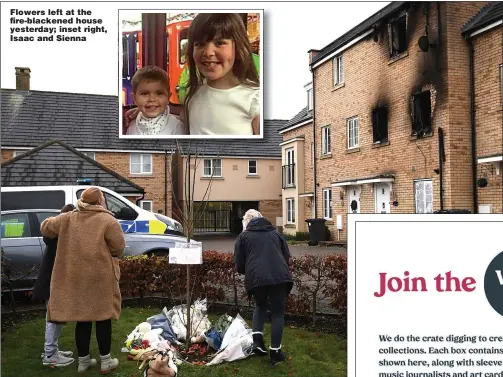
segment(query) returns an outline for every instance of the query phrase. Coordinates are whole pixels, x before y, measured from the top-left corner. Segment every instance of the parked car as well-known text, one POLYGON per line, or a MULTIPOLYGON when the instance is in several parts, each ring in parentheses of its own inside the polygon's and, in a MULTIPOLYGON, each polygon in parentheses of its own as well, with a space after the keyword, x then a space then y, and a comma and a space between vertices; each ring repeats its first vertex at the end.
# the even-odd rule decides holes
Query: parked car
MULTIPOLYGON (((75 205, 84 190, 90 186, 87 180, 84 184, 65 186, 35 186, 1 187, 1 211, 45 208, 60 209, 65 205, 71 203, 75 205)), ((179 222, 167 216, 148 211, 136 205, 123 196, 110 189, 98 186, 93 186, 98 188, 104 193, 106 208, 114 214, 118 220, 157 220, 163 222, 167 227, 165 234, 183 234, 183 227, 179 222), (121 218, 122 213, 127 213, 129 218, 121 218)))
MULTIPOLYGON (((46 218, 59 215, 60 211, 52 209, 26 209, 22 210, 1 211, 1 245, 8 263, 12 271, 11 282, 15 291, 32 290, 34 285, 45 250, 45 245, 40 229, 41 224, 46 218)), ((165 256, 169 254, 169 249, 175 247, 176 242, 187 242, 184 237, 168 234, 130 233, 125 233, 126 246, 124 256, 145 255, 152 255, 165 256)), ((2 292, 9 288, 2 284, 2 292)))

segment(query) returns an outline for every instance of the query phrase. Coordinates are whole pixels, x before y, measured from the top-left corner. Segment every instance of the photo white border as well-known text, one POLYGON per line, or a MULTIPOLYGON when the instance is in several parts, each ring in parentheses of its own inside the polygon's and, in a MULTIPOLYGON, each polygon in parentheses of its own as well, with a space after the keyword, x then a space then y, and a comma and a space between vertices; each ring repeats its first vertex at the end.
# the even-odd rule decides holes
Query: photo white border
POLYGON ((170 140, 181 139, 262 139, 264 138, 264 65, 263 63, 264 59, 263 55, 264 49, 264 35, 263 31, 264 21, 264 8, 260 9, 185 9, 136 9, 118 8, 118 82, 119 130, 118 128, 119 139, 134 139, 138 140, 151 139, 166 139, 170 140), (123 126, 122 85, 122 45, 121 41, 122 33, 122 23, 121 12, 161 13, 256 13, 260 14, 260 43, 259 48, 260 70, 259 78, 260 86, 259 90, 260 94, 260 128, 259 135, 122 135, 123 126))

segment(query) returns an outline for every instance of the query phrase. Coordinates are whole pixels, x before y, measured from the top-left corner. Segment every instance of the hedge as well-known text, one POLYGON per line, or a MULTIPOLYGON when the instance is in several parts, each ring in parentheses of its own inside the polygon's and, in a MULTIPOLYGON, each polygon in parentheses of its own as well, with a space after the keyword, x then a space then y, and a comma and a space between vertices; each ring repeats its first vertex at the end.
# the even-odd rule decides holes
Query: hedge
MULTIPOLYGON (((321 301, 326 302, 338 312, 345 314, 347 306, 347 262, 346 255, 305 255, 294 258, 292 272, 294 280, 294 288, 287 302, 287 313, 302 315, 311 315, 314 322, 319 311, 319 305, 321 301)), ((145 256, 135 256, 121 259, 121 273, 120 286, 123 297, 142 298, 149 295, 161 293, 172 299, 185 300, 187 281, 186 266, 169 264, 167 257, 145 256)), ((236 272, 232 253, 223 253, 215 251, 203 251, 203 265, 192 265, 190 269, 190 288, 193 298, 206 298, 209 306, 213 303, 226 303, 238 308, 251 304, 248 300, 243 281, 244 277, 236 272)))

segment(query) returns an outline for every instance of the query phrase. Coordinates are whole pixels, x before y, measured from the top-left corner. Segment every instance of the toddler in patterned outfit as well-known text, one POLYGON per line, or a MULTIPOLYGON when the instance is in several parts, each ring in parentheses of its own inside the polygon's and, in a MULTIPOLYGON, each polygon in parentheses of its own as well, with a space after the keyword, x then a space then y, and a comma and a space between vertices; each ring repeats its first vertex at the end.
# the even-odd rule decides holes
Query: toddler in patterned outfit
POLYGON ((131 122, 127 130, 127 135, 156 135, 160 136, 173 135, 183 135, 187 134, 185 127, 179 118, 169 113, 169 98, 170 96, 168 74, 162 69, 155 66, 148 66, 142 68, 136 72, 132 79, 133 99, 138 108, 139 113, 135 120, 131 122))

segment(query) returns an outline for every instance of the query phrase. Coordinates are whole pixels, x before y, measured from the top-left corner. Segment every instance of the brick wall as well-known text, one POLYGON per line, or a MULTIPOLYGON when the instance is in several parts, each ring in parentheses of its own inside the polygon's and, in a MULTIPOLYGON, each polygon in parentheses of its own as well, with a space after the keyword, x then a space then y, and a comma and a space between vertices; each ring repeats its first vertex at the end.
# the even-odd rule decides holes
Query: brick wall
POLYGON ((473 17, 486 3, 480 2, 449 2, 444 4, 445 21, 443 21, 443 30, 445 30, 447 52, 446 65, 447 91, 449 108, 448 115, 448 129, 445 144, 450 156, 446 162, 445 184, 446 204, 449 208, 466 208, 473 211, 473 189, 471 139, 470 104, 470 85, 469 54, 468 44, 460 32, 461 27, 473 17))
MULTIPOLYGON (((153 200, 153 212, 157 212, 162 209, 162 213, 171 217, 172 213, 172 193, 171 180, 167 179, 167 187, 165 184, 165 158, 164 154, 152 154, 153 174, 150 176, 130 174, 130 153, 114 153, 96 152, 96 161, 104 165, 138 185, 144 188, 145 192, 144 200, 153 200), (167 198, 167 203, 164 199, 167 198)), ((167 162, 169 175, 169 167, 171 163, 171 155, 168 156, 167 162)))
POLYGON ((2 148, 1 153, 1 163, 5 162, 10 159, 13 158, 13 151, 11 150, 3 150, 2 148))
MULTIPOLYGON (((437 44, 426 53, 419 50, 417 42, 425 33, 426 20, 422 4, 412 9, 408 18, 408 51, 397 59, 390 59, 388 28, 381 29, 377 43, 370 36, 343 52, 344 66, 344 84, 334 88, 332 60, 328 61, 315 70, 315 94, 317 170, 317 178, 321 188, 317 192, 317 217, 322 215, 322 187, 330 187, 333 182, 353 178, 362 178, 391 173, 395 175, 395 181, 392 186, 391 202, 398 201, 398 206, 391 205, 391 213, 415 213, 414 181, 418 179, 431 179, 433 183, 434 201, 434 210, 440 209, 439 176, 433 171, 439 167, 438 150, 438 128, 442 126, 445 137, 446 161, 444 168, 444 208, 464 208, 472 210, 471 142, 470 134, 469 69, 468 45, 461 36, 460 29, 485 3, 441 3, 440 8, 441 40, 437 40, 438 21, 436 3, 430 3, 428 32, 431 43, 437 44), (411 110, 411 95, 428 89, 432 92, 432 135, 420 139, 412 137, 411 110), (379 145, 373 145, 372 110, 378 104, 388 106, 388 132, 389 142, 379 145), (347 147, 348 142, 346 120, 357 115, 359 119, 359 148, 349 151, 347 147), (321 144, 321 126, 331 126, 332 142, 332 156, 327 158, 320 158, 321 144)), ((360 204, 362 213, 375 213, 375 203, 373 185, 368 184, 361 186, 360 204)), ((348 209, 347 192, 346 188, 334 188, 332 193, 334 217, 338 214, 346 214, 348 209), (342 190, 344 199, 339 198, 342 190)), ((335 225, 329 224, 330 229, 334 235, 335 225)), ((347 227, 347 218, 344 222, 344 235, 347 227)))
MULTIPOLYGON (((502 137, 503 129, 499 65, 502 64, 502 56, 503 26, 473 38, 475 81, 475 99, 476 113, 475 118, 477 133, 477 157, 484 157, 502 154, 503 142, 502 137)), ((502 200, 503 195, 502 191, 503 171, 496 175, 496 168, 490 164, 478 165, 477 178, 485 177, 488 181, 488 187, 478 189, 478 204, 492 204, 492 213, 503 213, 502 200)))
POLYGON ((276 217, 282 217, 282 200, 263 200, 259 202, 259 212, 272 223, 272 225, 276 226, 276 217))

